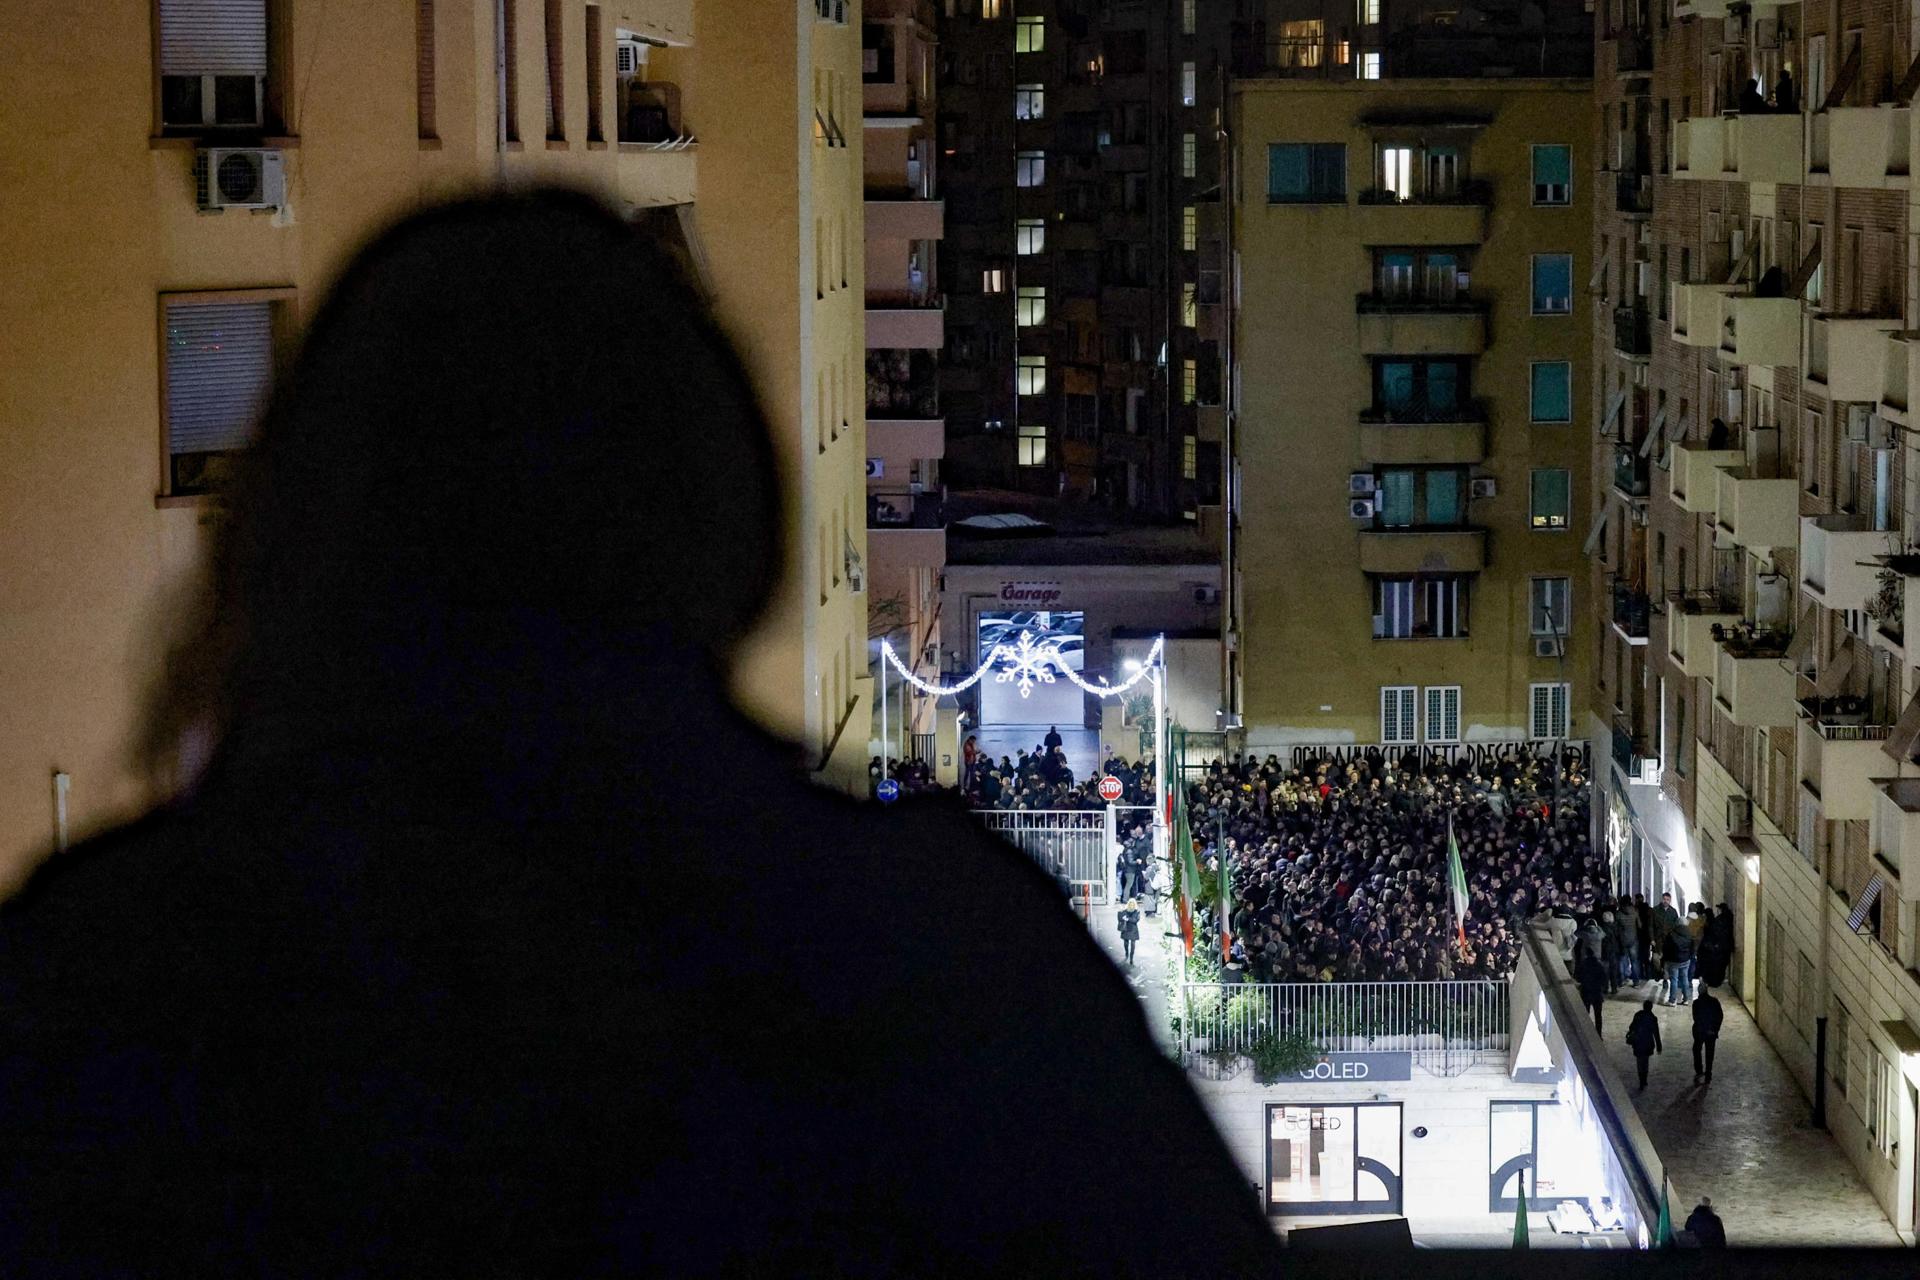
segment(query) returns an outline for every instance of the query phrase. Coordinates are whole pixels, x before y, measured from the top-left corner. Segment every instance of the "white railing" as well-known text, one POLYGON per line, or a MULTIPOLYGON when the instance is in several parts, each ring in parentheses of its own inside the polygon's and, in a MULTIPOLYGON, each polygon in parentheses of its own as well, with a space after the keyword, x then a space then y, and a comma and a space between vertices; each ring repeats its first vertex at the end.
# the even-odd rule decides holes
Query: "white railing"
POLYGON ((1114 863, 1110 851, 1108 811, 1104 808, 1088 810, 975 810, 975 814, 990 831, 1023 849, 1051 874, 1072 888, 1075 898, 1100 905, 1108 901, 1114 863))
POLYGON ((1266 1036, 1305 1036, 1321 1053, 1409 1051, 1414 1064, 1435 1075, 1454 1076, 1478 1062, 1505 1062, 1509 1032, 1509 988, 1506 980, 1416 982, 1183 984, 1180 1041, 1185 1054, 1247 1054, 1266 1036))

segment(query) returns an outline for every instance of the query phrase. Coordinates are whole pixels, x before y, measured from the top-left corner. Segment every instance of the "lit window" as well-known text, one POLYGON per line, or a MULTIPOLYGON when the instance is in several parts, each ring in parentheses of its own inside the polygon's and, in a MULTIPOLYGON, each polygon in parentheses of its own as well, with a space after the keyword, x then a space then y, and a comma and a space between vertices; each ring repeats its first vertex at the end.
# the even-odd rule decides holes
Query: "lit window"
POLYGON ((1197 143, 1195 134, 1190 132, 1183 135, 1182 150, 1182 176, 1189 179, 1195 177, 1197 166, 1197 143))
POLYGON ((1535 254, 1532 258, 1532 313, 1536 315, 1568 315, 1572 309, 1572 254, 1535 254))
POLYGON ((1378 147, 1379 188, 1403 202, 1412 197, 1412 148, 1403 144, 1378 147))
POLYGON ((1564 361, 1539 361, 1531 364, 1531 421, 1535 423, 1567 423, 1572 421, 1571 383, 1571 364, 1564 361))
POLYGON ((1182 454, 1182 462, 1183 476, 1186 480, 1195 480, 1197 476, 1197 437, 1187 434, 1183 437, 1182 454))
POLYGON ((1045 88, 1043 84, 1023 84, 1016 87, 1015 104, 1016 119, 1031 121, 1043 119, 1045 110, 1045 88))
POLYGON ((986 294, 999 294, 1005 292, 1005 273, 1003 268, 995 267, 983 269, 982 292, 986 294))
POLYGON ((1530 490, 1530 524, 1535 531, 1563 531, 1568 527, 1570 504, 1570 471, 1562 468, 1538 468, 1531 471, 1530 490))
POLYGON ((1377 24, 1380 20, 1380 0, 1356 0, 1356 21, 1363 25, 1377 24))
POLYGON ((1381 78, 1381 54, 1377 52, 1364 52, 1357 65, 1358 73, 1358 78, 1366 80, 1377 80, 1381 78))
POLYGON ((1196 6, 1197 0, 1182 0, 1182 34, 1191 35, 1195 33, 1196 27, 1196 6))
POLYGON ((1182 403, 1187 404, 1193 404, 1196 398, 1197 388, 1197 364, 1196 360, 1190 358, 1182 360, 1182 403))
POLYGON ((1045 224, 1043 219, 1034 218, 1016 220, 1016 245, 1017 253, 1025 257, 1042 253, 1045 245, 1045 224))
POLYGON ((1188 205, 1183 208, 1182 219, 1182 250, 1188 252, 1194 252, 1197 247, 1197 211, 1195 206, 1188 205))
POLYGON ((1532 146, 1532 158, 1533 204, 1538 205, 1564 206, 1570 203, 1571 175, 1571 147, 1562 144, 1532 146))
POLYGON ((980 15, 983 20, 995 20, 1001 18, 1003 11, 1002 4, 1004 0, 980 0, 980 15))
POLYGON ((1040 16, 1016 16, 1015 53, 1038 53, 1043 51, 1045 46, 1045 33, 1044 18, 1040 16))
POLYGON ((1038 355, 1021 355, 1017 357, 1016 378, 1016 393, 1022 396, 1037 396, 1046 394, 1047 370, 1045 357, 1038 355))
POLYGON ((1016 154, 1016 178, 1017 186, 1023 188, 1034 188, 1042 186, 1045 180, 1045 153, 1040 151, 1023 152, 1016 154))
POLYGON ((1016 300, 1017 324, 1022 327, 1032 327, 1044 325, 1046 317, 1046 288, 1042 286, 1018 286, 1016 300))
POLYGON ((1018 427, 1017 448, 1017 464, 1022 467, 1038 467, 1045 465, 1047 452, 1047 429, 1045 425, 1035 425, 1023 424, 1018 427))
POLYGON ((1192 282, 1182 283, 1182 324, 1189 328, 1197 328, 1197 296, 1196 285, 1192 282))
POLYGON ((1189 61, 1182 63, 1181 80, 1181 100, 1183 105, 1190 107, 1195 105, 1197 97, 1197 85, 1196 66, 1194 62, 1189 61))

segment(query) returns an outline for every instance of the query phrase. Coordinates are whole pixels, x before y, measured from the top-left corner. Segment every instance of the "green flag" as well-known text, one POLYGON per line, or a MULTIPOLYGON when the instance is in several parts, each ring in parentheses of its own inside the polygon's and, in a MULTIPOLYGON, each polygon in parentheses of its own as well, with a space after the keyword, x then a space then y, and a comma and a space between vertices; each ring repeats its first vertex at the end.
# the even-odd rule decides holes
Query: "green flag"
POLYGON ((1530 1248, 1529 1237, 1528 1211, 1524 1188, 1524 1170, 1522 1170, 1518 1204, 1513 1229, 1511 1247, 1516 1250, 1526 1250, 1530 1248))
POLYGON ((1457 936, 1462 949, 1466 944, 1464 922, 1468 904, 1468 891, 1451 813, 1449 819, 1447 855, 1449 891, 1456 920, 1457 936))
POLYGON ((1665 1248, 1674 1247, 1675 1242, 1666 1187, 1663 1180, 1661 1200, 1653 1244, 1655 1248, 1665 1248))
POLYGON ((1175 843, 1174 862, 1179 882, 1177 887, 1179 920, 1186 954, 1191 956, 1194 942, 1193 917, 1195 901, 1201 883, 1188 816, 1184 782, 1176 777, 1173 787, 1174 820, 1172 833, 1175 843))

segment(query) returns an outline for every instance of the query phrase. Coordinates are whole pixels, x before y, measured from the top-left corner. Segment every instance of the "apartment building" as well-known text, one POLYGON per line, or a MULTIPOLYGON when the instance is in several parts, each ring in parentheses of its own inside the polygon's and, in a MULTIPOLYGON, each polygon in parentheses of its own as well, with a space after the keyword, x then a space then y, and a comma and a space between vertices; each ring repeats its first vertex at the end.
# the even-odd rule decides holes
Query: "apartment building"
MULTIPOLYGON (((872 577, 868 592, 871 633, 889 640, 904 661, 928 680, 939 674, 941 576, 948 558, 942 462, 946 447, 937 365, 946 338, 937 257, 944 236, 945 206, 939 197, 935 128, 937 12, 932 0, 867 0, 862 31, 865 156, 866 356, 865 382, 867 523, 872 577)), ((874 729, 885 728, 897 754, 933 755, 912 738, 934 733, 935 699, 889 672, 888 687, 895 700, 874 729)))
POLYGON ((1271 21, 1240 41, 1228 110, 1234 288, 1228 344, 1232 398, 1224 422, 1230 493, 1224 575, 1228 701, 1250 750, 1292 742, 1430 744, 1582 737, 1590 644, 1572 606, 1581 565, 1577 514, 1587 507, 1590 447, 1574 410, 1589 397, 1590 337, 1575 310, 1576 285, 1590 267, 1590 94, 1582 44, 1480 35, 1471 55, 1462 34, 1409 15, 1405 26, 1361 22, 1344 9, 1271 21))
POLYGON ((861 59, 857 14, 837 0, 431 0, 330 11, 323 0, 109 0, 20 20, 4 53, 10 126, 0 140, 0 208, 12 249, 0 274, 0 328, 9 350, 0 423, 10 449, 0 488, 8 535, 0 549, 0 703, 0 885, 58 844, 138 812, 174 785, 135 766, 131 743, 146 700, 167 675, 161 660, 199 585, 195 576, 228 460, 246 443, 255 406, 336 272, 373 230, 427 201, 499 183, 561 182, 589 188, 672 230, 743 345, 775 423, 792 496, 794 566, 786 592, 740 680, 761 716, 803 744, 822 775, 854 786, 863 779, 864 727, 868 684, 862 659, 866 607, 848 567, 864 559, 861 417, 854 403, 862 353, 859 129, 833 141, 817 122, 851 119, 861 59))
POLYGON ((1609 0, 1596 11, 1595 221, 1592 419, 1595 491, 1589 531, 1594 737, 1613 744, 1602 778, 1606 837, 1621 888, 1729 905, 1738 922, 1733 984, 1899 1229, 1912 1240, 1916 1209, 1916 1084, 1920 1082, 1920 851, 1914 776, 1920 681, 1904 637, 1920 633, 1912 608, 1914 457, 1907 438, 1914 310, 1911 97, 1920 80, 1909 13, 1866 3, 1739 4, 1609 0))
POLYGON ((1218 335, 1207 333, 1200 310, 1221 293, 1219 269, 1203 267, 1208 207, 1218 200, 1216 134, 1233 5, 1195 0, 945 0, 941 28, 939 145, 947 199, 948 233, 941 274, 948 318, 941 383, 948 428, 948 478, 959 488, 1001 488, 1087 500, 1163 518, 1218 525, 1219 443, 1200 431, 1202 408, 1220 403, 1218 335))

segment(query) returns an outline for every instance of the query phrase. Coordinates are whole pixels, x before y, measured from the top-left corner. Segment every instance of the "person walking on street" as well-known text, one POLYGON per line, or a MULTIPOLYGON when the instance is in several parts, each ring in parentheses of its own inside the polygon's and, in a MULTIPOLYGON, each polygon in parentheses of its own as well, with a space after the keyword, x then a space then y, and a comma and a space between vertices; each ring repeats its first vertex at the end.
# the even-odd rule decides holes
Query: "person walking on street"
POLYGON ((1703 986, 1718 986, 1725 983, 1734 949, 1734 925, 1730 909, 1725 903, 1720 903, 1715 913, 1708 919, 1704 936, 1696 961, 1698 975, 1703 986))
POLYGON ((1588 951, 1581 951, 1576 964, 1575 974, 1583 1004, 1592 1011, 1596 1033, 1603 1033, 1602 1016, 1607 997, 1607 979, 1604 964, 1598 957, 1588 951))
POLYGON ((1139 925, 1140 917, 1139 903, 1137 898, 1129 898, 1117 917, 1120 937, 1123 943, 1125 962, 1130 968, 1134 963, 1135 949, 1140 933, 1139 925))
POLYGON ((1600 959, 1603 966, 1607 993, 1611 995, 1618 989, 1619 951, 1619 938, 1616 916, 1610 911, 1603 910, 1598 917, 1602 934, 1600 959))
POLYGON ((1636 948, 1636 959, 1639 982, 1646 982, 1652 978, 1653 941, 1654 937, 1651 910, 1643 894, 1637 894, 1634 903, 1638 930, 1636 948))
POLYGON ((1635 1057, 1639 1089, 1643 1091, 1647 1087, 1649 1063, 1651 1055, 1663 1052, 1658 1018, 1653 1012, 1653 999, 1643 999, 1642 1009, 1634 1015, 1626 1037, 1635 1057))
POLYGON ((1692 1008, 1692 1023, 1693 1029, 1692 1052, 1696 1083, 1711 1084, 1717 1040, 1724 1018, 1723 1008, 1709 988, 1704 985, 1692 1008))
POLYGON ((1674 906, 1671 892, 1661 894, 1660 902, 1654 913, 1655 922, 1662 936, 1681 926, 1682 921, 1674 906))
POLYGON ((1692 1234, 1701 1248, 1724 1248, 1728 1245, 1722 1221, 1712 1208, 1710 1197, 1703 1196, 1685 1223, 1685 1230, 1692 1234))
POLYGON ((1639 962, 1640 936, 1637 910, 1631 900, 1623 895, 1620 900, 1615 914, 1619 937, 1618 949, 1619 957, 1619 979, 1622 984, 1634 984, 1641 980, 1642 970, 1639 962))
POLYGON ((1666 1005, 1687 1004, 1691 997, 1690 975, 1692 956, 1692 942, 1684 926, 1676 926, 1667 933, 1662 945, 1662 958, 1666 968, 1667 984, 1666 1005))

